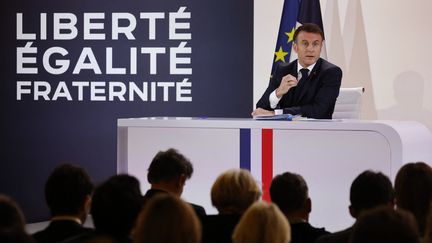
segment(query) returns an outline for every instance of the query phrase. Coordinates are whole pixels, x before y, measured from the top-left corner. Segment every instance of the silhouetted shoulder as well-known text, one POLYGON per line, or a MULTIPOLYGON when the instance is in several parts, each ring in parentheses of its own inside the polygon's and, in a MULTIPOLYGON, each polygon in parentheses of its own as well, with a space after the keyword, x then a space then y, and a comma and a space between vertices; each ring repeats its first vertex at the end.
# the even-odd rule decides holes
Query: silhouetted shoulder
POLYGON ((322 71, 329 70, 334 70, 338 72, 339 72, 343 73, 342 72, 341 68, 334 64, 326 60, 322 59, 320 59, 321 63, 321 69, 322 71))
POLYGON ((350 228, 346 229, 342 231, 337 232, 325 235, 317 239, 316 243, 348 243, 352 230, 351 226, 350 228))

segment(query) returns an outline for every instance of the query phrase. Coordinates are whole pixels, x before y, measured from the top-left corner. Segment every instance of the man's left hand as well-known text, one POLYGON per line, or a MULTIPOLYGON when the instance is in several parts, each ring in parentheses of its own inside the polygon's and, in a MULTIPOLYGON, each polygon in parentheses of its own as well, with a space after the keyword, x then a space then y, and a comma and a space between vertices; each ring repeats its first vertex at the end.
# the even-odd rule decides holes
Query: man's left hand
POLYGON ((266 115, 270 116, 275 114, 274 111, 271 111, 260 108, 258 108, 254 110, 251 114, 253 117, 258 116, 262 116, 266 115))

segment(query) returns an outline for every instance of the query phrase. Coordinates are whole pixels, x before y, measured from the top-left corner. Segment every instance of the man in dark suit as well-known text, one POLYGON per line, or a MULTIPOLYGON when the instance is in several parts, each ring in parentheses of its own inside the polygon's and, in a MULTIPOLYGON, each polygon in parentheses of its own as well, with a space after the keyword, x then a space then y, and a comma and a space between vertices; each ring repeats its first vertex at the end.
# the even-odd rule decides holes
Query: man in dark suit
MULTIPOLYGON (((392 184, 389 178, 385 175, 379 172, 374 172, 368 170, 360 174, 353 182, 350 189, 350 200, 351 204, 349 207, 350 214, 356 219, 364 213, 364 212, 380 206, 387 206, 390 208, 394 208, 394 200, 395 196, 392 184)), ((352 232, 352 227, 347 228, 347 229, 324 236, 318 239, 315 243, 348 243, 352 232)))
MULTIPOLYGON (((193 172, 193 167, 190 161, 176 150, 171 148, 166 151, 161 151, 156 154, 151 163, 148 169, 147 180, 151 184, 151 188, 144 194, 144 206, 152 198, 156 195, 162 193, 169 193, 174 196, 181 197, 186 180, 192 176, 193 172)), ((201 221, 206 215, 205 209, 201 206, 190 203, 201 221)))
POLYGON ((59 242, 81 234, 90 233, 92 229, 84 228, 82 225, 85 221, 90 209, 91 199, 91 195, 94 188, 89 176, 83 168, 67 164, 63 164, 56 168, 49 177, 45 186, 45 198, 52 215, 51 221, 47 228, 34 234, 33 237, 39 243, 46 243, 59 242))
POLYGON ((129 175, 124 174, 120 175, 116 175, 111 177, 96 188, 92 198, 92 203, 91 212, 96 232, 103 235, 110 236, 118 243, 128 243, 132 242, 131 233, 143 203, 143 197, 141 193, 139 181, 136 177, 129 175))
POLYGON ((324 37, 322 30, 316 24, 307 23, 297 28, 295 32, 293 38, 294 39, 293 48, 298 55, 298 59, 288 64, 284 63, 278 66, 273 74, 268 87, 263 95, 256 105, 257 109, 252 112, 252 116, 265 115, 286 114, 301 115, 308 118, 331 119, 338 94, 341 85, 342 73, 341 69, 335 65, 325 60, 320 58, 321 49, 324 37))
POLYGON ((294 173, 286 172, 273 178, 270 188, 270 195, 272 202, 276 204, 284 214, 290 223, 291 229, 291 243, 313 243, 320 237, 329 233, 323 228, 316 228, 309 223, 309 215, 312 210, 312 203, 308 193, 308 188, 306 183, 302 176, 294 173))

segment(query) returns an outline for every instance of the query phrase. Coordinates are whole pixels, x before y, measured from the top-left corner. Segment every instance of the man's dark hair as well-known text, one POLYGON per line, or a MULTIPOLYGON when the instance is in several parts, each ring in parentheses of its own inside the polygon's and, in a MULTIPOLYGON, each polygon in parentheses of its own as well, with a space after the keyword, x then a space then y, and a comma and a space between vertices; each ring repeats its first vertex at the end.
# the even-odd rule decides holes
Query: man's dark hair
POLYGON ((360 174, 353 182, 350 189, 350 198, 351 206, 358 212, 366 209, 370 209, 382 205, 392 203, 394 200, 394 191, 390 179, 385 175, 379 172, 375 172, 368 170, 360 174))
POLYGON ((305 32, 319 34, 322 38, 323 41, 324 39, 324 34, 321 28, 317 25, 313 23, 306 23, 298 27, 295 31, 293 38, 294 42, 297 42, 297 38, 301 31, 305 32))
POLYGON ((163 181, 167 181, 177 177, 183 174, 188 180, 192 175, 193 171, 193 167, 190 161, 181 154, 176 150, 172 148, 166 151, 159 151, 153 159, 149 167, 148 172, 147 179, 150 184, 159 182, 163 181))
POLYGON ((359 217, 354 226, 351 236, 351 243, 420 243, 420 239, 415 220, 411 213, 401 210, 394 210, 385 206, 381 206, 367 211, 359 217))
POLYGON ((415 217, 419 227, 420 234, 423 235, 425 231, 426 223, 432 201, 432 168, 427 164, 423 162, 418 162, 414 163, 409 163, 404 165, 398 172, 396 176, 395 183, 396 201, 398 208, 401 208, 411 212, 415 217))
POLYGON ((69 164, 63 164, 56 168, 49 177, 45 185, 45 198, 52 215, 74 215, 79 214, 85 200, 85 198, 91 194, 93 190, 93 185, 89 176, 83 168, 69 164))
POLYGON ((94 224, 97 231, 110 235, 117 239, 126 239, 129 235, 142 206, 143 200, 138 179, 129 175, 117 175, 110 178, 99 186, 95 190, 92 200, 91 214, 92 214, 94 224))
POLYGON ((302 207, 308 198, 308 188, 306 183, 302 176, 298 174, 287 172, 276 176, 272 181, 270 188, 270 194, 272 202, 279 206, 282 212, 286 213, 290 213, 302 207))

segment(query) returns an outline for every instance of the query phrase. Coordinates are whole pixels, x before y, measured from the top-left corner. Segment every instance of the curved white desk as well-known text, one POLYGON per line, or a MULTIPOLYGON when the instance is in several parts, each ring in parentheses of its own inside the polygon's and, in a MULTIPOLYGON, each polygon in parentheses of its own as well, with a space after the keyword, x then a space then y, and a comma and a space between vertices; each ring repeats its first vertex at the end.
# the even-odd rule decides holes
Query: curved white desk
POLYGON ((393 180, 399 168, 405 163, 415 161, 432 162, 432 134, 427 128, 418 122, 341 120, 335 121, 259 121, 250 119, 194 118, 135 118, 133 119, 118 119, 118 173, 131 173, 140 179, 143 192, 149 188, 146 178, 147 170, 152 158, 157 152, 171 147, 176 148, 192 161, 195 170, 191 180, 187 182, 183 196, 188 201, 203 205, 209 213, 217 213, 210 203, 210 187, 220 173, 231 168, 248 168, 263 187, 267 199, 267 190, 272 176, 288 171, 301 174, 307 182, 313 205, 310 221, 317 226, 323 226, 332 231, 348 227, 353 221, 348 213, 349 199, 349 190, 351 183, 356 176, 366 169, 381 171, 386 174, 393 180))

